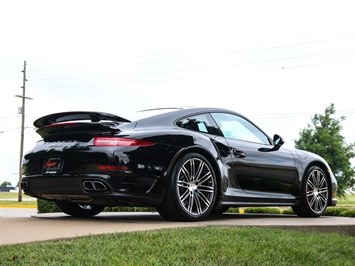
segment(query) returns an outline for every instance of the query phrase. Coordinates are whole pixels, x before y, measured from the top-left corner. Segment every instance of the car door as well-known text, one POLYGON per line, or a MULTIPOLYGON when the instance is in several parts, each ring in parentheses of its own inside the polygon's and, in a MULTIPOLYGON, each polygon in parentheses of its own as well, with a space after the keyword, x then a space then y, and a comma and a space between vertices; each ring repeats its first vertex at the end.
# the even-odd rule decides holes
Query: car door
POLYGON ((295 195, 298 176, 294 158, 292 154, 286 149, 281 148, 277 150, 271 150, 274 146, 273 141, 262 131, 251 122, 245 118, 234 114, 222 113, 212 113, 211 115, 219 126, 228 143, 232 155, 230 183, 235 189, 241 189, 245 192, 252 193, 266 193, 295 195))

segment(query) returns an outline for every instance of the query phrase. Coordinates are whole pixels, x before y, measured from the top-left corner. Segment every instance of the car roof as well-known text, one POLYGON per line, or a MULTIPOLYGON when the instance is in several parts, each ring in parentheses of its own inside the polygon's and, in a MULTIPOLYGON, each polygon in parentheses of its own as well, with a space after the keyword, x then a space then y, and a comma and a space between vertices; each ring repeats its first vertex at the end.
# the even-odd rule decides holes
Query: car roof
POLYGON ((167 125, 173 125, 176 120, 184 117, 201 114, 202 113, 209 113, 214 112, 235 114, 243 117, 242 115, 234 111, 222 108, 212 107, 180 107, 182 108, 174 107, 167 108, 160 108, 144 110, 141 112, 151 112, 156 114, 140 119, 136 120, 140 126, 144 126, 167 125))

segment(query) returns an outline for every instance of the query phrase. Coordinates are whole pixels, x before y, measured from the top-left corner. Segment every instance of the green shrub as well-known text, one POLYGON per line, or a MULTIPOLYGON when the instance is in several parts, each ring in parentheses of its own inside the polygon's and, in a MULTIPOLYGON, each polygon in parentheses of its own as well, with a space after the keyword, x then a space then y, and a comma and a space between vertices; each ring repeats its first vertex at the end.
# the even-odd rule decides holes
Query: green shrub
POLYGON ((227 211, 226 213, 239 213, 239 208, 234 207, 230 207, 227 211))
POLYGON ((244 213, 256 213, 273 214, 281 214, 281 213, 280 209, 276 208, 272 208, 258 207, 254 207, 250 208, 246 208, 244 211, 244 213))
MULTIPOLYGON (((106 207, 103 212, 156 212, 155 208, 151 207, 135 207, 120 206, 116 207, 106 207)), ((54 201, 50 201, 41 199, 38 199, 37 202, 38 213, 50 213, 61 212, 61 211, 57 206, 54 201)))
POLYGON ((324 214, 326 216, 339 216, 339 214, 343 212, 348 210, 347 208, 343 207, 331 207, 327 208, 324 214))
POLYGON ((153 207, 136 207, 120 206, 116 206, 114 207, 106 207, 104 210, 104 212, 156 212, 156 209, 153 207))
POLYGON ((286 214, 295 215, 294 211, 290 208, 291 209, 286 209, 282 211, 282 214, 286 214))
POLYGON ((355 217, 355 209, 351 209, 353 210, 347 210, 340 213, 339 216, 344 217, 355 217))
POLYGON ((37 207, 38 213, 50 213, 61 212, 61 211, 53 201, 50 201, 41 199, 37 199, 37 207))

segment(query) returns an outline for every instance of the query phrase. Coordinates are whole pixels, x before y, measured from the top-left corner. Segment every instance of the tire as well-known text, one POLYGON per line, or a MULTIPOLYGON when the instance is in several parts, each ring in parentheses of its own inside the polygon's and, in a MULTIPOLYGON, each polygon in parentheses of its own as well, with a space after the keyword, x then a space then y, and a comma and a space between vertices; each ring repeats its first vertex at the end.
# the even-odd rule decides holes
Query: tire
POLYGON ((100 205, 81 204, 65 200, 60 200, 56 201, 56 204, 61 211, 69 215, 76 217, 91 217, 96 215, 103 211, 104 207, 106 206, 100 205))
POLYGON ((330 191, 328 178, 322 169, 316 166, 313 166, 308 170, 305 178, 303 181, 301 190, 300 201, 299 205, 296 206, 292 206, 293 211, 299 216, 304 217, 319 217, 323 215, 328 205, 329 199, 329 191, 330 191))
POLYGON ((168 178, 166 184, 166 191, 164 200, 162 204, 156 208, 160 215, 169 220, 180 221, 198 221, 207 217, 213 209, 216 200, 217 190, 216 176, 210 163, 204 156, 196 153, 189 153, 179 159, 174 166, 171 174, 168 178))

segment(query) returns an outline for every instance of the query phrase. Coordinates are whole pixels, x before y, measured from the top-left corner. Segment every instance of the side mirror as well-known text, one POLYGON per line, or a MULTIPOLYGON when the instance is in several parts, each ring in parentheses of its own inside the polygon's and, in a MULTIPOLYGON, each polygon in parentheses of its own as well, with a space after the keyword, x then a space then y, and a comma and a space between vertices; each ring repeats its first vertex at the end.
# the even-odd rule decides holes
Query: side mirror
POLYGON ((282 137, 277 134, 275 134, 273 138, 273 142, 274 146, 271 148, 259 148, 258 150, 261 152, 269 152, 279 150, 280 148, 285 142, 282 137))
POLYGON ((274 148, 279 147, 275 150, 278 150, 285 142, 282 137, 277 134, 275 134, 273 138, 274 146, 274 148))

